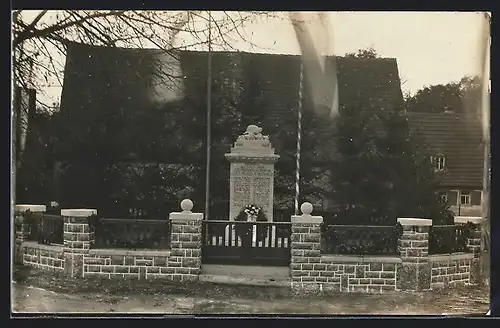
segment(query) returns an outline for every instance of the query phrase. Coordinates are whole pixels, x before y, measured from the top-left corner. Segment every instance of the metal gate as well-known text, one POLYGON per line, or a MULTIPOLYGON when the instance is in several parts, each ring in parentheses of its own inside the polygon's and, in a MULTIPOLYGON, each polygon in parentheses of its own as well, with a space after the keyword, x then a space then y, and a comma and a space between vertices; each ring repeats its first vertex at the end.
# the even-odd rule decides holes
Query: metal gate
POLYGON ((248 222, 209 220, 203 220, 203 228, 202 263, 207 264, 261 265, 278 266, 288 266, 290 263, 290 246, 291 226, 291 222, 248 222))

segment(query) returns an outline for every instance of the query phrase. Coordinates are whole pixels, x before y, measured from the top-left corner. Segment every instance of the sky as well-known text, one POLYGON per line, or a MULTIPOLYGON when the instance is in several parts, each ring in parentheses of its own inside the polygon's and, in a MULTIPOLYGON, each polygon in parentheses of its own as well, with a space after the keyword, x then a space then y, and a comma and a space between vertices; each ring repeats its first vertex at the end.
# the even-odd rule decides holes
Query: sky
MULTIPOLYGON (((396 58, 403 91, 413 94, 426 86, 446 83, 459 80, 464 76, 476 75, 480 73, 482 56, 480 46, 482 21, 483 17, 481 13, 473 12, 328 12, 329 31, 328 53, 341 56, 359 49, 374 48, 381 57, 396 58)), ((285 19, 270 19, 247 25, 244 31, 247 37, 255 46, 241 40, 233 42, 233 47, 243 51, 291 54, 301 54, 291 22, 285 19)), ((47 103, 58 102, 61 90, 55 81, 45 88, 47 103)), ((178 34, 173 44, 182 44, 190 39, 189 35, 178 34)), ((37 14, 35 10, 22 16, 28 21, 37 14)))

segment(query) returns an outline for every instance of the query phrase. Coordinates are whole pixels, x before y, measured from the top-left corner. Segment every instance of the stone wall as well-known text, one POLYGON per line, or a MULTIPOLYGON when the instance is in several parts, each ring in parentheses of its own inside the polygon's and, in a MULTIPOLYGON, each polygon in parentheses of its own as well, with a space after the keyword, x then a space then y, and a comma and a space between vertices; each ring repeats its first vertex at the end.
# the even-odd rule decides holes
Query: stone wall
POLYGON ((27 241, 22 243, 21 247, 21 251, 23 256, 23 264, 35 267, 41 269, 50 271, 63 272, 65 263, 64 256, 63 247, 59 246, 40 245, 36 242, 27 241))
POLYGON ((83 277, 90 277, 117 278, 131 278, 144 279, 165 278, 172 278, 170 276, 175 273, 177 268, 168 266, 168 260, 170 256, 170 251, 149 251, 145 250, 139 251, 133 251, 117 249, 103 250, 92 250, 84 258, 83 277))
POLYGON ((322 216, 311 216, 313 207, 309 202, 301 205, 302 216, 292 216, 292 222, 291 251, 292 255, 291 262, 291 285, 294 290, 328 290, 350 292, 380 292, 396 290, 397 273, 403 261, 400 257, 374 256, 330 256, 321 254, 321 225, 323 220, 322 216))
POLYGON ((64 246, 49 246, 23 240, 23 234, 19 234, 20 243, 15 254, 22 254, 23 264, 37 267, 41 269, 58 270, 72 277, 134 278, 141 279, 165 279, 175 281, 192 281, 197 280, 201 269, 201 226, 203 214, 190 212, 194 204, 189 200, 184 200, 181 204, 182 212, 169 213, 172 226, 171 233, 171 250, 139 250, 117 249, 92 249, 94 241, 94 235, 88 221, 89 216, 97 213, 97 210, 85 209, 67 209, 60 211, 64 221, 64 246))
POLYGON ((306 263, 298 263, 302 260, 296 259, 291 266, 292 274, 292 285, 296 288, 328 290, 350 292, 373 292, 394 291, 396 287, 396 270, 401 260, 396 257, 383 257, 373 256, 369 257, 359 256, 329 256, 325 255, 318 258, 316 263, 311 263, 310 258, 307 263, 305 258, 301 259, 306 263))
MULTIPOLYGON (((474 223, 474 228, 467 241, 468 253, 459 253, 429 256, 428 251, 429 228, 433 221, 425 219, 401 218, 397 220, 402 226, 402 233, 398 240, 398 256, 350 256, 321 254, 321 232, 322 216, 311 216, 312 206, 309 202, 301 205, 302 215, 292 217, 290 280, 290 287, 299 292, 318 291, 363 292, 380 293, 399 290, 414 291, 422 291, 470 284, 476 282, 479 257, 480 220, 472 218, 458 218, 456 224, 474 223)), ((93 249, 94 234, 89 226, 88 217, 96 210, 62 210, 64 222, 64 246, 48 246, 24 240, 24 234, 17 234, 21 241, 20 248, 15 254, 21 255, 24 264, 51 271, 62 272, 73 277, 101 277, 105 278, 162 279, 173 281, 197 281, 201 270, 201 235, 203 214, 190 212, 194 204, 189 200, 184 200, 181 204, 182 212, 171 213, 171 250, 163 250, 93 249)))
MULTIPOLYGON (((327 255, 321 253, 321 232, 322 216, 312 216, 312 204, 304 203, 301 208, 303 214, 299 216, 292 216, 291 257, 291 285, 294 290, 329 290, 347 292, 373 292, 377 293, 396 290, 419 291, 474 283, 474 272, 479 232, 477 227, 472 233, 467 243, 470 253, 459 253, 443 255, 428 256, 429 228, 432 224, 432 220, 426 219, 404 218, 398 219, 403 231, 398 240, 399 256, 357 256, 327 255)), ((457 224, 471 222, 471 218, 457 220, 457 224)))
POLYGON ((429 256, 429 261, 431 264, 431 288, 435 289, 453 287, 459 285, 466 285, 471 283, 471 265, 474 258, 474 254, 464 253, 454 253, 456 254, 442 255, 433 255, 429 256))

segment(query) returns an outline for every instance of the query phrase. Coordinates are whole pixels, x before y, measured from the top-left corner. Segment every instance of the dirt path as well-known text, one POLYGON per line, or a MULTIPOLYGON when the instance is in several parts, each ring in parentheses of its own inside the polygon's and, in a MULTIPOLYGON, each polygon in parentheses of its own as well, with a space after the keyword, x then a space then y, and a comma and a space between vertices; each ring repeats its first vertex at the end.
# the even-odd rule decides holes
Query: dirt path
POLYGON ((168 295, 109 295, 94 293, 80 293, 72 295, 64 294, 19 284, 13 284, 13 312, 39 312, 66 313, 70 312, 89 313, 136 313, 213 314, 323 314, 327 315, 338 314, 421 315, 462 314, 485 314, 488 310, 488 295, 481 291, 463 290, 452 293, 432 294, 367 295, 341 294, 324 298, 284 298, 271 300, 246 299, 239 297, 217 297, 211 298, 196 296, 168 295))

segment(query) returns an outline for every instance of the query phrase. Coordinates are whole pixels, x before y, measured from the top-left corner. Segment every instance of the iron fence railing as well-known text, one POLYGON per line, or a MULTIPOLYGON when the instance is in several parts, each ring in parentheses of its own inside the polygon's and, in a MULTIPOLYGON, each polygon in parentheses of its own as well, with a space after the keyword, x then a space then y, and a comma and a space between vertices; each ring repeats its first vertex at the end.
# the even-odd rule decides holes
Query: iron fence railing
POLYGON ((111 248, 140 249, 168 249, 170 246, 170 241, 171 227, 169 219, 160 220, 154 219, 143 220, 139 219, 118 219, 96 218, 90 222, 91 229, 94 233, 94 243, 93 248, 103 248, 107 249, 111 248))
POLYGON ((36 241, 40 244, 51 245, 64 245, 64 236, 63 229, 64 225, 62 216, 58 215, 51 214, 27 213, 25 216, 26 223, 29 227, 28 236, 28 240, 32 241, 36 241))
POLYGON ((322 240, 321 245, 323 254, 356 255, 398 255, 398 240, 402 233, 402 228, 399 224, 394 226, 371 226, 349 225, 323 225, 322 230, 322 240))
POLYGON ((470 233, 470 227, 466 225, 435 225, 430 228, 429 235, 429 254, 433 255, 438 254, 447 254, 459 252, 467 252, 467 239, 470 233))

